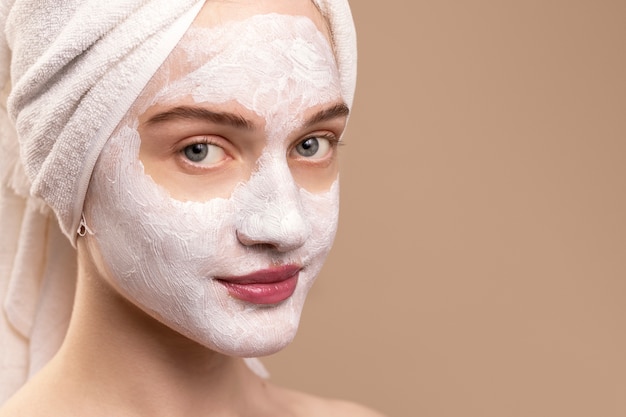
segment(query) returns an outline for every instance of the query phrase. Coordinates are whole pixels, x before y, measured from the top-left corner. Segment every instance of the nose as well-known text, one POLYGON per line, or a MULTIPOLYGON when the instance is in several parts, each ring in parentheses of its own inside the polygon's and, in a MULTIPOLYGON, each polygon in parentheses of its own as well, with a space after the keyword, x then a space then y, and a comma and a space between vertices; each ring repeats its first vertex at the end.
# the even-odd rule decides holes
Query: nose
POLYGON ((300 214, 293 210, 283 215, 276 207, 268 208, 264 214, 259 213, 249 216, 243 224, 237 230, 237 238, 242 245, 249 246, 259 245, 264 246, 269 246, 280 252, 286 252, 294 250, 304 245, 310 234, 309 229, 300 214))
POLYGON ((245 246, 268 246, 280 252, 288 252, 303 246, 311 234, 311 225, 303 212, 299 188, 295 183, 288 168, 270 167, 266 166, 253 175, 247 183, 243 185, 237 197, 237 213, 236 232, 238 241, 245 246))

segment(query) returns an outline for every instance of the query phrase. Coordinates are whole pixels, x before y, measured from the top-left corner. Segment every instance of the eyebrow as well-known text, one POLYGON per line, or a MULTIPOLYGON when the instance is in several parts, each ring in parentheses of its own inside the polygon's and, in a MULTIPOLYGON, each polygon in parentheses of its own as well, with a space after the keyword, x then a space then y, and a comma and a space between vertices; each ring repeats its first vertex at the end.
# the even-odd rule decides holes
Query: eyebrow
MULTIPOLYGON (((210 110, 202 107, 188 106, 178 106, 156 114, 148 119, 145 124, 149 126, 171 121, 180 120, 203 120, 224 125, 229 125, 239 129, 252 130, 256 127, 253 122, 235 113, 210 110)), ((349 107, 344 103, 339 103, 327 108, 323 109, 316 113, 305 121, 304 127, 307 128, 319 123, 341 117, 347 117, 349 114, 349 107)))
POLYGON ((188 106, 178 106, 159 113, 146 120, 146 125, 154 125, 166 122, 178 120, 202 120, 224 125, 229 125, 239 129, 252 130, 255 126, 253 122, 239 115, 234 113, 210 110, 202 107, 188 106))
POLYGON ((350 112, 348 106, 344 103, 338 103, 331 107, 323 109, 305 121, 304 125, 305 129, 319 123, 337 118, 343 117, 347 117, 350 112))

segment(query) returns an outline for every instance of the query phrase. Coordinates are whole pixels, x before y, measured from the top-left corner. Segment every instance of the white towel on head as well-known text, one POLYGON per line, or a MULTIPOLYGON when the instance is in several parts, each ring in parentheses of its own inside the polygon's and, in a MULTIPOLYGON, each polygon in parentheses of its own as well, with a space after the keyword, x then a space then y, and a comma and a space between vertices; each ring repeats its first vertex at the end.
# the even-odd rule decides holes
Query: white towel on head
POLYGON ((0 247, 0 299, 2 306, 0 321, 0 403, 7 399, 56 353, 65 335, 72 309, 76 276, 76 255, 72 246, 82 205, 83 195, 100 148, 150 78, 188 28, 204 1, 198 0, 111 0, 104 2, 97 0, 1 0, 0 5, 0 87, 2 94, 0 114, 0 218, 3 237, 0 247))
POLYGON ((118 0, 68 0, 60 4, 55 0, 15 0, 6 17, 5 30, 7 42, 12 54, 10 73, 12 89, 8 99, 8 113, 15 125, 20 143, 22 164, 30 185, 31 194, 42 199, 56 214, 63 232, 74 242, 82 208, 82 203, 92 169, 102 147, 121 118, 188 27, 202 4, 200 0, 146 0, 140 1, 118 0))
MULTIPOLYGON (((56 353, 65 335, 72 308, 76 277, 76 256, 74 246, 85 194, 96 159, 109 136, 143 88, 193 21, 205 0, 0 0, 0 232, 0 405, 56 353)), ((356 81, 356 36, 347 0, 314 0, 330 22, 341 76, 344 99, 351 105, 356 81)), ((249 366, 260 374, 264 372, 261 364, 248 359, 249 366)))

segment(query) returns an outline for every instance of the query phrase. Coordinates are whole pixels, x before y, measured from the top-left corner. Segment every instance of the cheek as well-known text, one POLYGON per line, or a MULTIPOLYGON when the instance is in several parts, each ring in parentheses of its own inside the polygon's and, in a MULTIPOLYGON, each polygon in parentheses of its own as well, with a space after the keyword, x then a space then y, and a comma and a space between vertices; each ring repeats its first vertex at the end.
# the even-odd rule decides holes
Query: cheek
POLYGON ((201 325, 192 323, 214 313, 207 310, 207 304, 220 311, 225 291, 207 279, 217 271, 230 270, 235 262, 232 256, 225 256, 224 248, 233 247, 235 234, 231 227, 234 210, 227 199, 215 199, 207 203, 186 203, 171 199, 165 191, 144 174, 137 158, 138 135, 130 129, 122 129, 119 135, 111 138, 96 166, 85 205, 85 215, 94 235, 89 237, 89 248, 100 276, 126 298, 148 313, 189 336, 200 332, 201 325))
POLYGON ((324 193, 312 192, 303 188, 300 191, 300 197, 302 202, 304 214, 310 220, 312 227, 311 238, 308 247, 312 257, 316 257, 321 265, 332 246, 338 226, 339 208, 339 179, 337 176, 324 193))

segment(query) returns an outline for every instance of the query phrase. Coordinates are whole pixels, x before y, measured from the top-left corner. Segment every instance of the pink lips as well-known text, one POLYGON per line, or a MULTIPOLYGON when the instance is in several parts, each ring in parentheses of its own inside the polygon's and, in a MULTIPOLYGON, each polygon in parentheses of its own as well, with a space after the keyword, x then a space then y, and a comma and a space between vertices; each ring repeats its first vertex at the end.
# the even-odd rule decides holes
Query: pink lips
POLYGON ((296 265, 283 265, 254 272, 243 276, 222 277, 216 278, 220 283, 227 287, 230 295, 240 300, 256 304, 275 304, 285 300, 291 296, 294 292, 297 284, 298 277, 301 267, 296 265))

